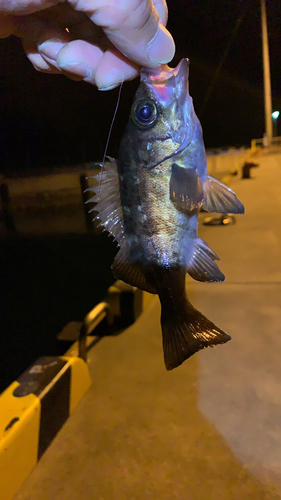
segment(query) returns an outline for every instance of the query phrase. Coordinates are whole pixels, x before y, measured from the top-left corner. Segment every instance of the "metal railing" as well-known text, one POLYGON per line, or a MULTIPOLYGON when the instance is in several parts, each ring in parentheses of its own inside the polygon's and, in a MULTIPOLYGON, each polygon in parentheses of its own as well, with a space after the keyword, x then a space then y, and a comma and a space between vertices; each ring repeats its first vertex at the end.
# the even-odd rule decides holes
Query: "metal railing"
POLYGON ((113 326, 114 322, 114 317, 110 305, 106 302, 101 302, 90 311, 85 317, 80 330, 79 341, 79 357, 86 361, 87 359, 87 351, 91 345, 87 344, 87 338, 102 321, 106 318, 107 322, 107 326, 113 326))
POLYGON ((256 152, 258 147, 265 148, 269 147, 272 146, 281 146, 281 136, 276 136, 278 137, 272 137, 272 141, 270 146, 267 143, 266 138, 254 139, 252 139, 251 144, 251 149, 252 153, 255 153, 256 152))
POLYGON ((57 339, 62 342, 71 342, 71 346, 67 351, 67 356, 78 356, 87 362, 87 351, 102 338, 109 335, 116 335, 120 333, 129 326, 133 324, 143 311, 143 292, 137 288, 118 280, 108 288, 106 296, 103 301, 98 304, 84 317, 83 322, 70 321, 57 336, 57 339))

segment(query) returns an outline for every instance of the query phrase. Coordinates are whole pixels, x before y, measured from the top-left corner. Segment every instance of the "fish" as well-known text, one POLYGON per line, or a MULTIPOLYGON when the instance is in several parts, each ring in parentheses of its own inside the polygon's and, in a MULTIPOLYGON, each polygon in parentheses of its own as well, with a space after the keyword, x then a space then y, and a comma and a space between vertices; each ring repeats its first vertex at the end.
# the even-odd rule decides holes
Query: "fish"
POLYGON ((136 92, 125 131, 121 140, 118 159, 110 158, 103 169, 94 177, 96 184, 88 188, 96 193, 89 201, 97 203, 93 209, 98 212, 96 219, 113 237, 120 248, 112 265, 112 271, 116 278, 150 293, 159 295, 161 306, 161 323, 163 342, 164 361, 167 370, 174 369, 199 350, 228 342, 232 338, 192 306, 186 294, 186 274, 201 282, 221 282, 225 279, 216 262, 219 258, 206 242, 198 237, 198 214, 201 208, 207 211, 225 214, 244 214, 244 207, 230 188, 208 174, 206 156, 201 125, 195 113, 192 99, 189 93, 189 59, 182 59, 175 69, 165 65, 157 69, 142 69, 139 86, 136 92))

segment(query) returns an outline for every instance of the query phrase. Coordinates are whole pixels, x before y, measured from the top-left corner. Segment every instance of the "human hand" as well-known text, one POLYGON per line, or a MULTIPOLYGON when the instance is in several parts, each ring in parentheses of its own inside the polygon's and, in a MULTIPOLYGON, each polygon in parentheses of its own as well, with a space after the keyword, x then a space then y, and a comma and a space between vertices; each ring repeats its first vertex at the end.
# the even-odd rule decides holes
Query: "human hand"
POLYGON ((0 0, 0 38, 4 38, 12 34, 21 38, 27 56, 37 71, 52 73, 62 73, 74 80, 83 80, 97 86, 101 90, 108 90, 117 86, 124 80, 130 80, 137 76, 141 66, 156 68, 172 59, 175 51, 173 39, 165 27, 167 20, 167 6, 165 0, 70 0, 66 1, 52 0, 0 0))

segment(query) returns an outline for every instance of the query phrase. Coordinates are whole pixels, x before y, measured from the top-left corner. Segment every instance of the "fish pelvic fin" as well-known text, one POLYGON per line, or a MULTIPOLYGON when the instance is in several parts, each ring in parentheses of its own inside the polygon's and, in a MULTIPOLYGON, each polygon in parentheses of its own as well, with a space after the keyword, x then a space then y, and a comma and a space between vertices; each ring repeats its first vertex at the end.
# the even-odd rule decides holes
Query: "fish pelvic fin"
POLYGON ((214 212, 224 214, 244 214, 244 207, 242 203, 238 200, 234 191, 218 180, 209 175, 208 175, 203 185, 204 197, 203 209, 209 212, 214 212))
POLYGON ((122 246, 118 252, 111 267, 113 273, 115 277, 131 285, 153 294, 158 293, 152 283, 150 283, 150 278, 148 270, 138 262, 133 261, 130 255, 126 241, 122 242, 122 246))
POLYGON ((167 370, 171 370, 179 366, 196 352, 207 347, 213 347, 219 344, 223 344, 231 340, 230 336, 218 327, 197 310, 187 301, 187 305, 186 309, 180 312, 172 312, 168 302, 167 304, 162 303, 161 324, 162 328, 164 359, 165 365, 167 370))
POLYGON ((191 258, 187 264, 187 271, 192 278, 198 281, 205 282, 223 282, 225 278, 224 274, 220 270, 215 261, 216 260, 220 260, 216 253, 210 248, 206 242, 199 238, 196 238, 193 251, 191 258))

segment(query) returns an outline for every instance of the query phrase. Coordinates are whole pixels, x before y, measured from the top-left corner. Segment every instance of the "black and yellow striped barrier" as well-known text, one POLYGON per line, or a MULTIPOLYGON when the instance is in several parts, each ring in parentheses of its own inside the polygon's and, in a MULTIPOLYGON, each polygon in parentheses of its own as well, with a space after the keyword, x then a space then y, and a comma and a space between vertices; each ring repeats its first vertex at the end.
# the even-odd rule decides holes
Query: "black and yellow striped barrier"
POLYGON ((89 372, 86 363, 78 357, 43 357, 38 360, 2 393, 0 397, 0 482, 1 500, 11 500, 15 493, 47 448, 74 409, 78 402, 89 387, 91 383, 89 372))
POLYGON ((136 288, 119 281, 109 288, 105 301, 95 306, 85 317, 83 323, 74 324, 74 335, 71 321, 57 338, 74 342, 64 357, 43 357, 38 360, 27 370, 0 395, 0 500, 11 500, 16 492, 48 447, 90 385, 91 381, 86 361, 88 350, 96 340, 96 336, 90 336, 98 325, 105 321, 104 328, 106 334, 111 334, 132 324, 151 300, 151 295, 140 291, 136 288))

